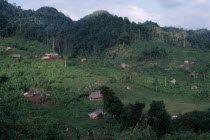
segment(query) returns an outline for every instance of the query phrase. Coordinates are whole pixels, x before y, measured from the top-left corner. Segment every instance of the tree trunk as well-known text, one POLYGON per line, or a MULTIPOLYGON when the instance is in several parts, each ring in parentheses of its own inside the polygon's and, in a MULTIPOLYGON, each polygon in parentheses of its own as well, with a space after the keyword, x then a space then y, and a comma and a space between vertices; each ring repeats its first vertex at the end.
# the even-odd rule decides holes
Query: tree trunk
POLYGON ((53 36, 53 42, 52 47, 52 51, 55 52, 55 38, 53 36))

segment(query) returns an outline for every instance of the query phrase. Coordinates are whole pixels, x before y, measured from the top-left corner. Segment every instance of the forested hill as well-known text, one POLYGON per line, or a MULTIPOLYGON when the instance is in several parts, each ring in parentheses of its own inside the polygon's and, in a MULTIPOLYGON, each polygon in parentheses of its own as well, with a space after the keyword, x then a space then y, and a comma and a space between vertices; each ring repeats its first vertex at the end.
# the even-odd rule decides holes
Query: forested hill
POLYGON ((206 48, 210 48, 210 31, 206 30, 204 31, 198 30, 196 31, 180 29, 172 27, 166 27, 162 28, 156 23, 149 21, 142 23, 138 23, 131 22, 126 18, 118 17, 111 14, 106 11, 97 11, 91 14, 86 16, 78 21, 74 21, 70 18, 65 15, 54 8, 48 7, 42 7, 36 11, 32 10, 24 10, 20 7, 9 3, 5 0, 0 0, 0 37, 9 37, 17 35, 28 39, 37 40, 44 43, 49 46, 53 50, 61 53, 64 52, 75 54, 88 53, 86 52, 98 54, 98 52, 103 52, 109 48, 114 47, 118 45, 122 45, 124 46, 129 45, 136 41, 141 40, 149 41, 152 40, 160 40, 173 46, 182 47, 206 48))

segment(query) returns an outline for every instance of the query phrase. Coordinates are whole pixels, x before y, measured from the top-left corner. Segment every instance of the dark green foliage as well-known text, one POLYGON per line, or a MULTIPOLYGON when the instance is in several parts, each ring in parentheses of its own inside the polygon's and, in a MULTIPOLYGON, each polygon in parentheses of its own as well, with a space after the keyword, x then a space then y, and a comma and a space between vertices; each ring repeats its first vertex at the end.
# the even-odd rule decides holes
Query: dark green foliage
POLYGON ((60 131, 59 129, 63 129, 60 125, 55 118, 51 117, 49 120, 47 116, 46 117, 47 112, 43 110, 39 110, 39 109, 28 105, 22 97, 18 95, 13 95, 16 93, 14 92, 7 92, 7 93, 1 93, 0 110, 0 133, 1 131, 0 139, 20 139, 24 140, 33 139, 57 139, 59 135, 60 131), (5 96, 3 97, 2 98, 2 94, 5 96))
POLYGON ((6 17, 1 14, 0 15, 0 31, 5 28, 7 24, 7 20, 6 17))
POLYGON ((210 132, 210 111, 195 111, 193 112, 187 113, 183 115, 181 115, 176 119, 173 121, 174 130, 179 131, 190 131, 198 133, 199 132, 210 132))
POLYGON ((166 59, 170 58, 169 54, 170 52, 168 51, 172 48, 169 45, 161 41, 149 41, 145 42, 141 41, 138 41, 133 44, 132 45, 130 49, 132 50, 132 54, 130 54, 132 59, 133 60, 137 59, 137 61, 150 61, 155 60, 166 59))
POLYGON ((105 99, 115 95, 115 93, 109 88, 105 86, 101 86, 103 87, 100 87, 101 93, 105 99))
POLYGON ((150 38, 150 35, 146 35, 150 31, 146 28, 148 27, 143 27, 142 25, 132 24, 126 18, 124 19, 120 17, 114 16, 105 11, 96 11, 94 13, 83 18, 77 22, 76 23, 72 32, 73 32, 73 41, 75 50, 79 51, 81 54, 83 51, 95 54, 103 52, 108 48, 116 45, 119 44, 127 45, 137 38, 137 33, 142 39, 149 38, 150 38))
POLYGON ((179 132, 181 133, 170 134, 172 135, 168 135, 163 139, 166 140, 208 140, 210 138, 210 134, 208 133, 197 133, 183 132, 179 132))
POLYGON ((191 47, 196 48, 201 48, 206 49, 204 48, 209 49, 210 47, 209 47, 210 45, 210 38, 209 40, 210 36, 210 31, 209 31, 206 29, 200 29, 202 30, 191 31, 193 30, 188 31, 189 36, 187 38, 188 41, 191 42, 191 47))
POLYGON ((112 90, 107 87, 101 87, 101 93, 103 96, 104 105, 104 109, 110 114, 111 114, 116 118, 118 119, 120 116, 123 110, 123 105, 121 101, 120 102, 119 98, 114 95, 115 94, 112 90))
POLYGON ((197 101, 206 101, 204 100, 208 101, 210 96, 210 91, 208 90, 204 90, 199 93, 194 95, 193 96, 196 102, 197 101))
POLYGON ((168 32, 183 32, 184 30, 185 29, 173 27, 162 27, 162 30, 168 32))
POLYGON ((159 58, 159 59, 162 58, 167 57, 167 55, 166 50, 160 47, 154 47, 148 46, 147 48, 146 46, 142 53, 144 59, 148 59, 151 60, 159 58))
POLYGON ((32 58, 36 57, 35 56, 35 55, 40 56, 42 54, 43 56, 43 54, 51 52, 51 49, 44 44, 40 42, 35 40, 36 41, 32 41, 27 39, 16 37, 14 38, 9 38, 8 40, 6 39, 0 39, 0 46, 4 46, 4 48, 8 47, 12 47, 14 49, 18 49, 23 51, 27 51, 27 52, 30 56, 32 58))
POLYGON ((130 104, 124 107, 123 112, 121 115, 121 121, 123 130, 124 128, 133 127, 137 125, 137 124, 140 125, 142 125, 140 124, 144 121, 143 110, 145 106, 145 104, 137 102, 134 104, 130 104))
POLYGON ((6 76, 5 75, 1 75, 0 78, 0 84, 2 84, 8 81, 9 78, 6 76))
POLYGON ((147 128, 141 127, 141 129, 139 129, 139 130, 136 135, 137 135, 135 139, 134 137, 134 140, 159 140, 159 139, 156 135, 156 134, 152 129, 150 126, 145 127, 147 128))
POLYGON ((151 21, 147 21, 143 23, 143 25, 155 27, 161 27, 156 23, 151 21))
POLYGON ((150 108, 148 114, 149 120, 148 118, 148 123, 154 130, 157 134, 159 136, 164 136, 165 134, 170 132, 171 127, 171 123, 170 116, 167 112, 165 108, 164 102, 162 101, 153 101, 150 106, 150 108))

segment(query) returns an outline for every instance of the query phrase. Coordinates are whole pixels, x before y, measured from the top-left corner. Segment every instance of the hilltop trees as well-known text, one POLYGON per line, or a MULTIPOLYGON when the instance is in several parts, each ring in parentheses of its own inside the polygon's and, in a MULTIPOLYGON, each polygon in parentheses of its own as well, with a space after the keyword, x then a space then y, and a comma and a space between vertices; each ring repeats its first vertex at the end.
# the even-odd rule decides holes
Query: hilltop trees
MULTIPOLYGON (((198 44, 202 44, 201 47, 204 48, 208 48, 210 40, 208 39, 209 31, 186 31, 182 29, 173 28, 167 27, 162 28, 156 23, 149 21, 142 23, 137 23, 131 22, 126 18, 118 17, 109 13, 106 11, 97 11, 83 18, 78 21, 74 21, 57 10, 57 9, 49 7, 42 7, 36 11, 30 10, 23 10, 19 7, 13 5, 3 0, 0 3, 1 22, 0 26, 0 30, 1 36, 5 37, 12 36, 17 34, 22 36, 28 39, 37 40, 46 44, 51 48, 53 47, 54 50, 61 53, 71 53, 72 55, 89 54, 99 55, 104 52, 109 48, 121 45, 125 47, 135 42, 140 40, 149 41, 159 40, 171 45, 175 46, 184 47, 182 46, 190 47, 199 47, 198 44)), ((158 55, 164 55, 162 51, 164 51, 157 48, 153 52, 155 58, 158 55)))

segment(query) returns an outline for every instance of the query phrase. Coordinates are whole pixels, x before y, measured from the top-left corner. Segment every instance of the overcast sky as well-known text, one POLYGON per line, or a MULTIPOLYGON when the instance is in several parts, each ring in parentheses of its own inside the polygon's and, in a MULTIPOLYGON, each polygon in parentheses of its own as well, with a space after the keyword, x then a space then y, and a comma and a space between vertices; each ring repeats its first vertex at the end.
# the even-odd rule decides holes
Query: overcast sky
POLYGON ((77 20, 94 11, 99 10, 106 10, 112 14, 124 17, 128 17, 132 21, 139 22, 143 22, 147 20, 151 20, 157 23, 162 26, 170 26, 181 27, 187 29, 193 29, 206 28, 210 29, 210 0, 7 0, 11 3, 15 3, 20 6, 24 9, 32 9, 36 10, 43 6, 48 6, 57 8, 57 9, 70 17, 74 20, 77 20))

